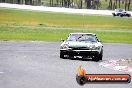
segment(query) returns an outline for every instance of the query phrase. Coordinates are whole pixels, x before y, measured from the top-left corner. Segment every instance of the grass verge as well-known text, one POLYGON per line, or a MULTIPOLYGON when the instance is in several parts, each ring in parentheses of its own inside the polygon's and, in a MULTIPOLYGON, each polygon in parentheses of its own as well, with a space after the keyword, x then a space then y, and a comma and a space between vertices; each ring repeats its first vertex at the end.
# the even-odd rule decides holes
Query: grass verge
POLYGON ((74 32, 89 32, 96 33, 100 40, 104 41, 102 42, 117 43, 132 43, 132 22, 131 18, 122 18, 116 17, 116 18, 109 16, 94 16, 84 15, 86 16, 81 15, 69 14, 58 13, 40 12, 30 11, 16 10, 10 9, 0 8, 0 40, 32 40, 51 41, 60 41, 61 39, 65 39, 69 33, 74 32), (124 32, 121 31, 123 30, 124 32))
POLYGON ((79 30, 71 29, 54 29, 46 28, 36 27, 38 28, 34 27, 1 27, 0 30, 0 40, 31 40, 48 41, 60 41, 62 39, 66 39, 67 35, 72 32, 85 32, 96 33, 100 40, 104 42, 111 43, 132 43, 132 32, 117 32, 103 31, 99 31, 92 29, 94 30, 87 30, 79 29, 81 30, 77 29, 79 30))

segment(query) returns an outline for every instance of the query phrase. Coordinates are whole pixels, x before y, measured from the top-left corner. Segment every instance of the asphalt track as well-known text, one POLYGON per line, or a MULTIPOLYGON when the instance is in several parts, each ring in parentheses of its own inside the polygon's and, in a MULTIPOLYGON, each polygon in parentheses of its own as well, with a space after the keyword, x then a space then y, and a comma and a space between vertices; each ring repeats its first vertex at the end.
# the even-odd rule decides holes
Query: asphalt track
MULTIPOLYGON (((59 47, 61 43, 59 42, 35 42, 29 41, 31 42, 23 41, 0 41, 0 88, 131 88, 132 84, 132 82, 128 84, 87 84, 83 86, 78 85, 75 79, 77 67, 81 65, 86 69, 87 73, 94 74, 98 73, 99 74, 108 74, 106 73, 113 74, 122 74, 126 73, 131 75, 132 77, 132 73, 125 72, 121 71, 118 71, 106 68, 99 66, 99 63, 102 61, 98 62, 94 62, 89 60, 81 60, 61 59, 59 57, 59 47)), ((104 61, 112 59, 132 59, 132 44, 104 44, 104 54, 103 61, 104 61)))

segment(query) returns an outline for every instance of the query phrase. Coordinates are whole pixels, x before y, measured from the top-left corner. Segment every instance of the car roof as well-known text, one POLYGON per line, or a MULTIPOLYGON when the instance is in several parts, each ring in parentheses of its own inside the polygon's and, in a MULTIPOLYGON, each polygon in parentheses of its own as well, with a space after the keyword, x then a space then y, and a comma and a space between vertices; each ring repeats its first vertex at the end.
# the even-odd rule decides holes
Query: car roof
POLYGON ((118 10, 123 10, 125 9, 119 8, 115 9, 118 10))
POLYGON ((120 10, 125 11, 125 9, 120 8, 116 8, 118 9, 115 9, 115 11, 119 11, 120 10))
POLYGON ((93 33, 70 33, 70 35, 75 34, 84 34, 93 35, 97 35, 93 33))

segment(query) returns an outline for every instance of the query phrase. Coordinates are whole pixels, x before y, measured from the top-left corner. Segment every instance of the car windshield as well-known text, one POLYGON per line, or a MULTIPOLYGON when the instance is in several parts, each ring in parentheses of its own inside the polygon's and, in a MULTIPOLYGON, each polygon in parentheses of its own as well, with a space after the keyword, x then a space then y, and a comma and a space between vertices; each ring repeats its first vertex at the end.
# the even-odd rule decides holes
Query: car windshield
POLYGON ((116 9, 116 12, 123 12, 125 10, 121 9, 116 9))
POLYGON ((77 41, 82 42, 83 41, 92 42, 96 42, 97 41, 96 36, 95 36, 91 34, 72 34, 68 37, 68 41, 77 41))

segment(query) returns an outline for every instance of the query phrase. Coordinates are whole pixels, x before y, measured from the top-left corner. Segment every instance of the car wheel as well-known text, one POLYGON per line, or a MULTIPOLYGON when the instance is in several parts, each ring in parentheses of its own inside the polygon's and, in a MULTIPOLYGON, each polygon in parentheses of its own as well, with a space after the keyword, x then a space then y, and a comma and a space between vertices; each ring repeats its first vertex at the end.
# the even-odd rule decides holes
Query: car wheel
POLYGON ((99 60, 102 60, 103 55, 101 54, 99 54, 99 60))
POLYGON ((120 17, 123 17, 123 15, 120 15, 120 17))
POLYGON ((120 16, 120 14, 117 14, 117 16, 120 16))
POLYGON ((114 18, 116 16, 114 12, 113 14, 114 18))
POLYGON ((97 62, 101 59, 99 59, 99 55, 95 55, 92 59, 92 60, 97 62))
POLYGON ((60 51, 60 58, 65 59, 64 55, 66 55, 64 53, 60 51))
POLYGON ((100 54, 99 55, 99 60, 102 60, 103 54, 103 49, 102 49, 100 54))
POLYGON ((69 55, 68 58, 70 59, 74 59, 74 56, 73 55, 69 55))
POLYGON ((126 15, 129 17, 131 17, 131 15, 126 15))

